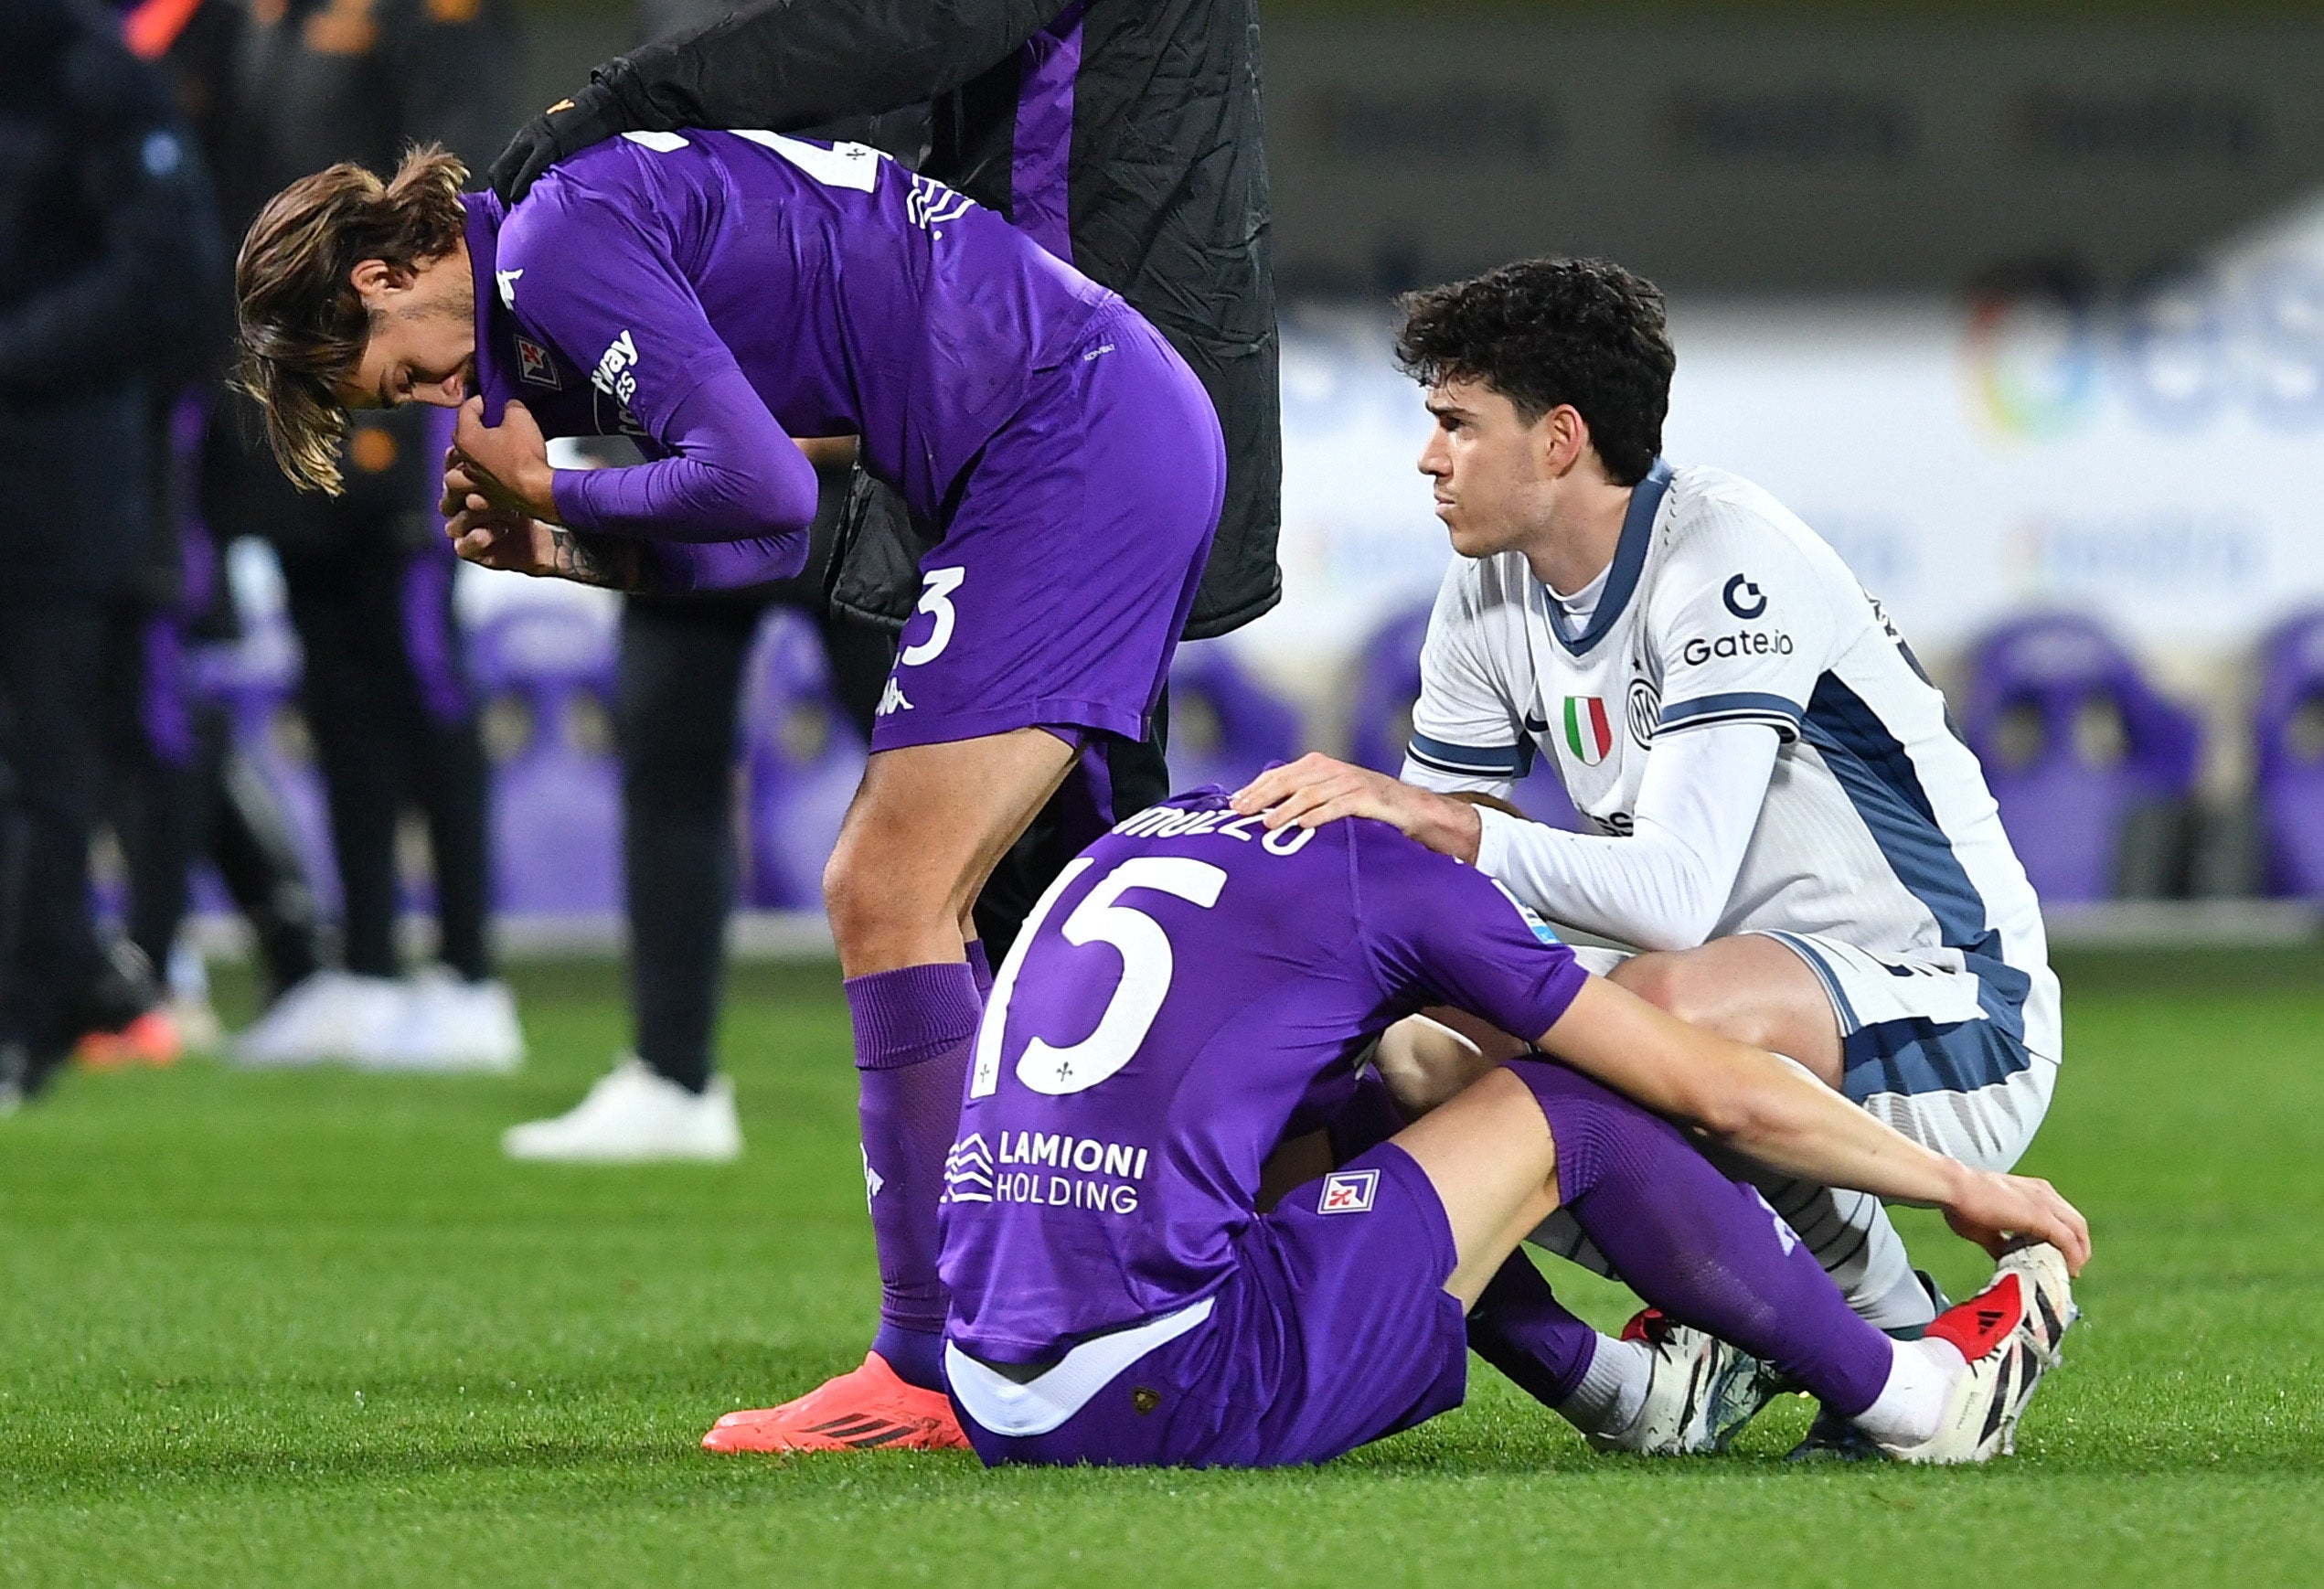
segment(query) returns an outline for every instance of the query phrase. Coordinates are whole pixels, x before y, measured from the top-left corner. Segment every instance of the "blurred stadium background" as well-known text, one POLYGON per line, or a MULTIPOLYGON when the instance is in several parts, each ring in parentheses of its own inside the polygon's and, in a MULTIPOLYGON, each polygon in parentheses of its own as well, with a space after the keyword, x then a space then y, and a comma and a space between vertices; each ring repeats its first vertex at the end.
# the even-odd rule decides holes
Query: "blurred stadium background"
MULTIPOLYGON (((0 1584, 803 1581, 1258 1583, 1856 1584, 1968 1570, 2067 1584, 2308 1582, 2324 1552, 2317 1311, 2324 1306, 2324 8, 2293 0, 1266 0, 1263 39, 1285 340, 1285 603, 1245 631, 1180 655, 1173 771, 1224 782, 1306 745, 1397 764, 1422 612, 1450 554, 1413 464, 1425 417, 1385 357, 1391 293, 1535 251, 1609 253, 1668 289, 1680 361, 1668 451, 1756 479, 1835 542, 1946 688, 2052 912, 2074 1055, 2031 1160, 2090 1209, 2101 1245, 2070 1368, 2042 1387, 2019 1461, 1968 1475, 1811 1473, 1777 1465, 1807 1414, 1786 1404, 1727 1467, 1603 1462, 1485 1374, 1469 1410, 1314 1475, 985 1475, 936 1458, 781 1466, 696 1459, 706 1413, 810 1383, 859 1353, 869 1274, 847 1035, 814 882, 862 758, 806 622, 779 611, 761 634, 746 699, 741 957, 731 984, 721 1032, 752 1142, 739 1165, 599 1170, 511 1164, 493 1146, 502 1126, 567 1104, 624 1043, 611 600, 464 567, 458 589, 495 762, 497 917, 531 1051, 521 1073, 447 1078, 195 1065, 69 1079, 0 1146, 0 1584)), ((230 556, 249 636, 199 664, 245 749, 291 807, 319 891, 336 887, 272 554, 247 539, 230 556)), ((528 0, 523 104, 545 106, 658 22, 625 0, 528 0)), ((195 932, 230 1023, 258 1001, 239 929, 212 882, 195 932)), ((1975 1285, 1982 1259, 1908 1212, 1908 1234, 1948 1286, 1975 1285)), ((424 938, 424 835, 413 826, 406 905, 424 938)), ((1618 1290, 1558 1285, 1600 1322, 1628 1311, 1618 1290)))
MULTIPOLYGON (((2303 937, 2324 889, 2324 33, 2296 6, 1944 0, 1882 9, 1807 5, 1304 4, 1271 6, 1264 42, 1279 278, 1285 293, 1285 602, 1249 629, 1181 655, 1172 763, 1179 782, 1235 781, 1271 758, 1317 746, 1397 765, 1419 612, 1449 557, 1412 463, 1423 425, 1418 393, 1387 361, 1388 295, 1530 252, 1604 252, 1669 292, 1681 358, 1668 447, 1761 481, 1837 546, 1948 689, 2064 938, 2303 937)), ((611 946, 618 906, 618 803, 603 707, 612 678, 612 599, 464 568, 461 585, 497 771, 496 898, 510 948, 611 946)), ((743 947, 814 949, 816 878, 861 760, 803 620, 778 611, 752 665, 744 815, 743 947)), ((325 898, 332 887, 322 801, 290 701, 298 665, 262 546, 241 542, 232 564, 253 635, 208 674, 298 821, 325 898)), ((648 7, 537 0, 528 7, 527 103, 545 103, 659 21, 648 7)), ((235 946, 222 914, 202 923, 207 946, 235 946)), ((1562 803, 1545 783, 1530 803, 1555 820, 1562 803)))

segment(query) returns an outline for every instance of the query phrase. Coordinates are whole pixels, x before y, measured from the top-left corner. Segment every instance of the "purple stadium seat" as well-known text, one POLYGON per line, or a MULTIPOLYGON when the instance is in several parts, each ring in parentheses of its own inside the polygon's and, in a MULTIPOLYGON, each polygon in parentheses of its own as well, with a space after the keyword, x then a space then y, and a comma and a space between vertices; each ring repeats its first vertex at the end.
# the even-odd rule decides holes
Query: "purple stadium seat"
POLYGON ((2008 624, 1988 635, 1976 649, 1963 729, 1980 759, 2011 841, 2039 894, 2047 901, 2093 901, 2117 896, 2129 856, 2124 840, 2134 824, 2157 812, 2182 809, 2192 794, 2201 755, 2201 726, 2192 713, 2159 696, 2126 651, 2097 624, 2070 614, 2040 614, 2008 624))
POLYGON ((507 608, 483 624, 471 637, 472 671, 487 714, 487 739, 496 751, 492 796, 494 902, 499 912, 522 915, 601 915, 621 909, 621 830, 618 769, 612 751, 609 717, 614 669, 614 627, 604 615, 564 603, 538 603, 507 608))
MULTIPOLYGON (((320 908, 334 912, 340 903, 339 880, 333 852, 326 798, 295 701, 303 664, 299 645, 285 618, 278 614, 251 624, 237 643, 197 646, 188 652, 188 669, 194 692, 226 707, 236 745, 272 788, 283 808, 320 908)), ((211 882, 200 886, 199 902, 204 909, 223 908, 223 892, 211 882)))
POLYGON ((1294 759, 1303 749, 1304 738, 1297 710, 1261 688, 1225 647, 1214 642, 1194 642, 1178 647, 1171 668, 1168 763, 1172 788, 1178 791, 1213 783, 1231 790, 1240 787, 1272 763, 1294 759))
POLYGON ((2257 749, 2255 792, 2265 848, 2266 887, 2275 894, 2324 899, 2324 609, 2301 615, 2279 626, 2263 645, 2263 680, 2253 719, 2257 749))
MULTIPOLYGON (((1411 711, 1421 688, 1420 652, 1431 608, 1423 605, 1391 620, 1376 632, 1359 654, 1357 696, 1350 724, 1350 759, 1357 763, 1392 774, 1401 772, 1411 732, 1411 711)), ((1582 826, 1550 757, 1536 755, 1531 771, 1513 791, 1513 803, 1535 819, 1571 831, 1582 826)))
POLYGON ((742 722, 746 802, 746 837, 740 893, 744 904, 765 909, 820 910, 821 875, 864 767, 868 750, 831 691, 825 651, 812 624, 796 613, 778 607, 762 624, 747 667, 742 722))

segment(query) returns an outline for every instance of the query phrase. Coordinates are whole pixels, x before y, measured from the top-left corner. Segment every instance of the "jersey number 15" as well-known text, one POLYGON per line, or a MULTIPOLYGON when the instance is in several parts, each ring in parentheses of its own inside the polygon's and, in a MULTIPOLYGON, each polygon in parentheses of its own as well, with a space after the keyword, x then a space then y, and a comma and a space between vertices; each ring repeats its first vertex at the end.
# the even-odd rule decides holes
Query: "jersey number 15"
MULTIPOLYGON (((1093 1032, 1079 1042, 1059 1048, 1037 1037, 1029 1042, 1014 1067, 1017 1079, 1035 1093, 1055 1096, 1086 1091, 1120 1072, 1141 1046, 1167 997, 1174 969, 1174 951, 1166 931, 1146 912, 1117 901, 1127 890, 1145 889, 1168 894, 1207 910, 1214 907, 1228 876, 1221 867, 1182 857, 1145 856, 1125 859, 1103 877, 1066 918, 1059 933, 1074 947, 1102 941, 1118 950, 1123 963, 1122 977, 1093 1032)), ((996 979, 977 1039, 969 1097, 988 1097, 997 1089, 1003 1044, 1013 995, 1028 952, 1061 894, 1095 863, 1082 857, 1068 864, 1030 913, 996 979)))

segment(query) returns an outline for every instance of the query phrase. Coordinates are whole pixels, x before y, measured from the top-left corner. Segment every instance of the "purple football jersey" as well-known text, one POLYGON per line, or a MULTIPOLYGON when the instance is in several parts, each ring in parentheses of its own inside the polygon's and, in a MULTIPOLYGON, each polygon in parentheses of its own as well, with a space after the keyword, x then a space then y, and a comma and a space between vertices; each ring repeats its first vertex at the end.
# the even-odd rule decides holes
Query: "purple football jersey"
POLYGON ((965 1350, 992 1362, 1037 1362, 1087 1337, 1195 1302, 1232 1271, 1234 1234, 1252 1221, 1263 1162, 1282 1138, 1327 1121, 1354 1091, 1353 1060, 1391 1022, 1428 1005, 1456 1006, 1528 1039, 1548 1030, 1586 979, 1572 955, 1485 876, 1369 819, 1268 835, 1256 818, 1235 817, 1221 791, 1207 788, 1141 812, 1082 851, 1041 899, 998 975, 980 1028, 961 1127, 946 1169, 942 1273, 953 1296, 950 1333, 965 1350))
POLYGON ((754 133, 691 131, 617 137, 560 161, 512 211, 491 194, 469 196, 468 240, 478 284, 478 384, 492 424, 511 398, 522 399, 549 435, 632 434, 653 458, 683 400, 713 376, 738 370, 789 436, 860 435, 865 464, 933 520, 954 479, 1025 400, 1034 376, 1072 357, 1076 334, 1115 296, 1049 254, 998 216, 869 148, 754 133))

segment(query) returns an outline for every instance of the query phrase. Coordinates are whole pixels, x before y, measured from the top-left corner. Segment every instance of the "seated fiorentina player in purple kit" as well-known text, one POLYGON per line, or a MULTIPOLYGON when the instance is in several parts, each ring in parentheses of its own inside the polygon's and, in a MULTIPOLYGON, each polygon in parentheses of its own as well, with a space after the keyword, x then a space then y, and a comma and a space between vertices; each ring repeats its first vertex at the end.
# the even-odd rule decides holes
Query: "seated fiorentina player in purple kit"
MULTIPOLYGON (((1678 1320, 1739 1342, 1856 1423, 1891 1456, 1919 1461, 1978 1461, 2005 1447, 2028 1391, 2054 1355, 2067 1274, 2089 1251, 2082 1217, 2042 1181, 1975 1171, 1909 1142, 1782 1060, 1686 1026, 1583 968, 1486 877, 1369 819, 1272 833, 1209 789, 1142 812, 1083 851, 1039 903, 998 975, 982 1026, 944 1192, 943 1274, 952 1292, 947 1373, 970 1440, 986 1462, 1267 1466, 1321 1462, 1460 1403, 1469 1344, 1553 1407, 1597 1394, 1597 1359, 1625 1351, 1563 1310, 1518 1244, 1553 1208, 1566 1207, 1643 1296, 1678 1320), (1651 1107, 1771 1165, 1893 1198, 1941 1205, 1956 1229, 2006 1255, 1994 1286, 1942 1317, 1923 1341, 1895 1342, 1856 1317, 1823 1270, 1754 1190, 1722 1175, 1651 1107), (1366 1044, 1391 1022, 1424 1006, 1450 1006, 1540 1039, 1550 1055, 1510 1061, 1410 1126, 1381 1119, 1351 1158, 1261 1212, 1263 1164, 1280 1144, 1337 1118, 1343 1149, 1366 1044)), ((1648 1393, 1636 1416, 1698 1421, 1711 1387, 1689 1383, 1648 1393)))
MULTIPOLYGON (((963 1443, 942 1384, 936 1201, 987 976, 969 912, 992 867, 1102 735, 1145 735, 1221 507, 1224 459, 1216 415, 1196 377, 1141 316, 994 215, 870 150, 750 132, 628 133, 563 160, 511 210, 491 195, 462 195, 463 168, 438 152, 415 153, 388 184, 354 166, 333 167, 280 194, 252 227, 238 265, 247 382, 265 405, 276 452, 291 473, 327 488, 344 409, 418 400, 462 408, 446 486, 459 550, 475 562, 635 589, 688 592, 753 583, 797 571, 817 499, 815 474, 794 439, 855 437, 865 464, 942 531, 879 715, 869 763, 824 880, 854 1020, 867 1180, 883 1281, 882 1325, 862 1368, 784 1407, 726 1418, 706 1443, 718 1449, 812 1448, 850 1443, 912 1448, 963 1443), (550 468, 542 436, 619 432, 635 437, 648 462, 590 473, 550 468)), ((1093 835, 1112 818, 1104 791, 1091 789, 1093 835)))

